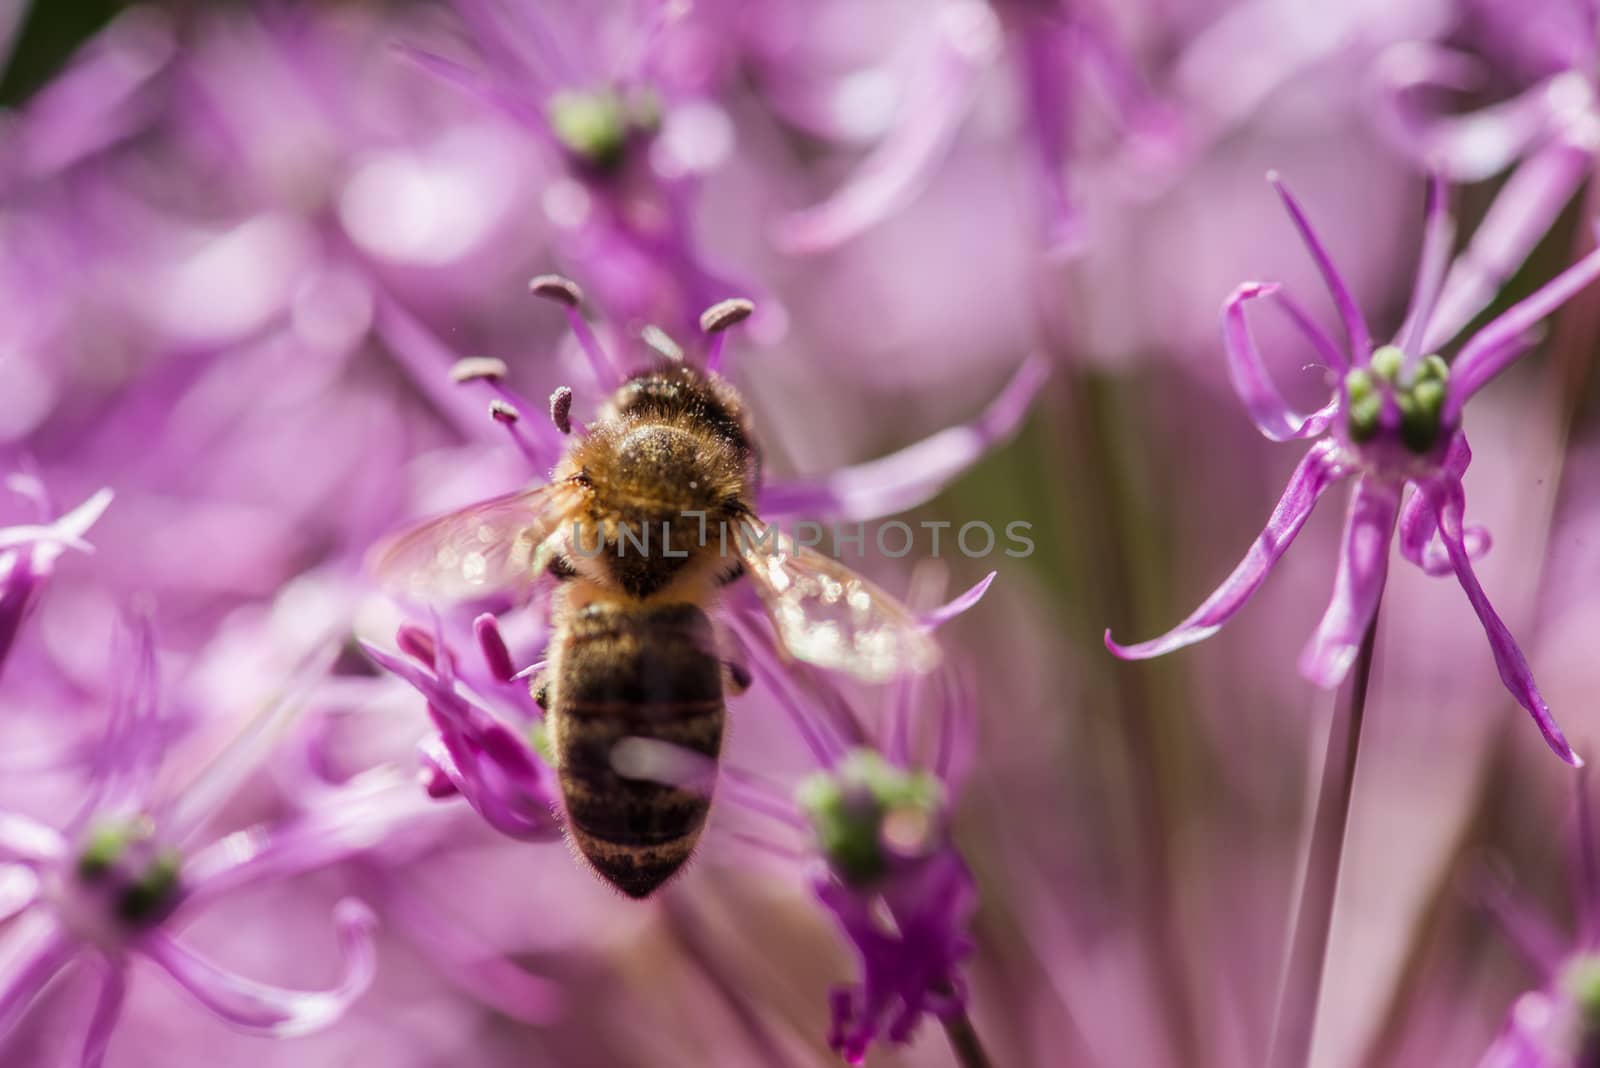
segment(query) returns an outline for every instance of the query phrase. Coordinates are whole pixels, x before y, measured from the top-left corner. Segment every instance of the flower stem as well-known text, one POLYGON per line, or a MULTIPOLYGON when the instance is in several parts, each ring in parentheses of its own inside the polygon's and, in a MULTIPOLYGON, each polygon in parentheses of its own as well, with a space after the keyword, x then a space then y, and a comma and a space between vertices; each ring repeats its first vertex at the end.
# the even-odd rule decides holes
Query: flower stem
POLYGON ((1268 1068, 1304 1068, 1309 1062, 1350 807, 1358 751, 1376 643, 1377 611, 1366 631, 1351 678, 1331 724, 1309 850, 1272 1039, 1268 1068))
POLYGON ((958 1011, 942 1018, 943 1026, 958 1064, 965 1068, 991 1068, 992 1063, 966 1011, 963 1007, 958 1011))

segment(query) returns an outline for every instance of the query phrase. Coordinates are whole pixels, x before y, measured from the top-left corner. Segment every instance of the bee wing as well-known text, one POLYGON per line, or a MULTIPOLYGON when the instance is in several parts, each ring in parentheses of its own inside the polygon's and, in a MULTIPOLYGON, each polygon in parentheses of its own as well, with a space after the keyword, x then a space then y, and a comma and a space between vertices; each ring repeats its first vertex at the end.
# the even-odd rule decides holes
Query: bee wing
POLYGON ((783 543, 780 533, 748 519, 740 525, 737 550, 785 650, 797 658, 830 669, 842 670, 868 682, 881 682, 905 672, 925 673, 938 665, 941 655, 938 644, 920 620, 896 598, 846 566, 806 547, 783 543))
POLYGON ((537 554, 541 545, 558 530, 562 514, 560 486, 548 484, 482 501, 417 525, 380 544, 371 557, 370 569, 391 595, 422 601, 467 601, 498 592, 525 593, 538 577, 537 554))

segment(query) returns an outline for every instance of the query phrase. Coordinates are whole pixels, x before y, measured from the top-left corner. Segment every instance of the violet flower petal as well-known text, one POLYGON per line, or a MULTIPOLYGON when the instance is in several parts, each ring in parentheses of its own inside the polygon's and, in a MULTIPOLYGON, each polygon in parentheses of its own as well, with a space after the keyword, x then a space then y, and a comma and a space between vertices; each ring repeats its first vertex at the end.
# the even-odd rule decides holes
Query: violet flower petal
POLYGON ((1468 245, 1450 267, 1433 315, 1423 333, 1418 352, 1436 352, 1487 306, 1544 235, 1592 168, 1595 146, 1589 142, 1557 139, 1523 162, 1507 180, 1468 245))
POLYGON ((1600 275, 1600 249, 1596 249, 1575 263, 1527 298, 1514 305, 1480 330, 1464 345, 1452 365, 1450 386, 1443 418, 1447 425, 1454 423, 1466 401, 1515 359, 1524 349, 1521 340, 1527 332, 1600 275))
POLYGON ((1295 226, 1325 281, 1345 328, 1347 342, 1353 363, 1364 364, 1372 352, 1371 336, 1360 308, 1299 204, 1276 172, 1269 172, 1268 179, 1283 201, 1295 226))
POLYGON ((786 216, 774 228, 774 240, 785 252, 810 253, 834 248, 870 229, 911 201, 930 180, 968 110, 981 72, 990 64, 998 45, 999 32, 993 16, 982 4, 964 2, 939 10, 933 17, 927 55, 905 89, 895 126, 839 189, 821 203, 786 216))
POLYGON ((1316 685, 1329 689, 1340 684, 1354 661, 1366 631, 1377 610, 1386 579, 1389 551, 1400 500, 1401 486, 1365 477, 1359 480, 1352 495, 1345 526, 1331 600, 1325 614, 1298 664, 1301 674, 1316 685))
POLYGON ((79 944, 59 926, 55 920, 38 912, 30 912, 21 917, 9 931, 4 945, 0 947, 0 1039, 8 1034, 34 999, 80 950, 79 944))
MULTIPOLYGON (((1399 547, 1402 557, 1431 576, 1437 577, 1455 572, 1448 551, 1438 536, 1437 516, 1427 494, 1419 488, 1409 497, 1402 509, 1399 525, 1399 547)), ((1464 433, 1457 431, 1450 441, 1440 469, 1459 481, 1464 475, 1471 461, 1471 453, 1464 433)), ((1464 542, 1470 559, 1480 559, 1492 545, 1490 533, 1482 525, 1472 524, 1465 527, 1464 542)))
POLYGON ((12 859, 28 863, 46 863, 59 860, 65 856, 68 848, 65 838, 55 829, 16 812, 0 810, 0 858, 12 859))
POLYGON ((817 480, 771 483, 761 488, 758 511, 769 522, 786 517, 823 515, 851 521, 864 521, 898 513, 927 501, 1018 428, 1050 370, 1044 358, 1031 356, 978 418, 965 425, 948 428, 888 456, 839 470, 817 480))
POLYGON ((1537 687, 1526 659, 1506 626, 1494 610, 1472 568, 1463 533, 1464 491, 1460 481, 1447 475, 1440 475, 1423 486, 1439 518, 1439 532, 1448 551, 1458 579, 1482 624, 1490 644, 1501 680, 1513 697, 1531 714, 1550 748, 1562 759, 1577 768, 1584 762, 1574 754, 1537 687))
POLYGON ((296 991, 264 984, 227 972, 193 953, 163 933, 150 934, 141 944, 141 948, 204 1007, 232 1026, 273 1037, 293 1037, 308 1034, 335 1022, 369 987, 376 973, 375 916, 362 902, 347 898, 336 905, 335 916, 343 961, 340 977, 332 989, 313 991, 296 991))
POLYGON ((1435 89, 1460 90, 1474 88, 1482 80, 1479 62, 1462 53, 1421 43, 1407 43, 1392 50, 1380 61, 1381 105, 1392 131, 1395 145, 1430 168, 1438 168, 1456 182, 1479 182, 1507 168, 1551 130, 1562 75, 1541 81, 1516 96, 1462 115, 1443 116, 1430 113, 1418 105, 1418 90, 1435 89))
POLYGON ((960 595, 943 605, 933 609, 920 617, 921 624, 927 629, 934 629, 971 609, 981 600, 997 576, 998 571, 991 571, 982 579, 960 595))
POLYGON ((1256 298, 1278 292, 1278 284, 1249 282, 1240 285, 1224 302, 1222 314, 1223 335, 1230 379, 1234 388, 1260 432, 1270 440, 1281 441, 1318 436, 1323 433, 1337 414, 1342 399, 1336 393, 1325 407, 1308 415, 1300 415, 1294 412, 1272 381, 1246 320, 1245 305, 1256 298))
POLYGON ((1107 630, 1104 643, 1113 654, 1124 659, 1146 659, 1159 656, 1208 638, 1241 609, 1259 587, 1298 534, 1324 490, 1348 473, 1336 442, 1326 438, 1314 445, 1297 467, 1266 526, 1236 569, 1195 612, 1172 630, 1158 638, 1127 646, 1117 644, 1107 630))
POLYGON ((1336 371, 1347 371, 1350 365, 1349 355, 1337 344, 1294 297, 1279 283, 1274 293, 1275 303, 1316 350, 1323 367, 1336 371))
POLYGON ((86 1034, 80 1064, 81 1068, 101 1068, 112 1033, 121 1017, 127 991, 126 967, 123 963, 103 957, 101 963, 104 974, 86 1034))
POLYGON ((1424 354, 1418 347, 1438 299, 1444 276, 1449 262, 1455 231, 1454 219, 1449 209, 1448 192, 1443 176, 1436 171, 1429 178, 1422 245, 1412 294, 1404 323, 1396 336, 1396 342, 1405 354, 1408 365, 1413 364, 1424 354))
POLYGON ((194 852, 184 863, 184 894, 179 908, 191 910, 238 890, 272 880, 286 879, 380 847, 387 841, 420 831, 421 822, 449 813, 417 790, 414 780, 397 769, 374 768, 312 799, 301 813, 279 826, 246 828, 223 837, 194 852))

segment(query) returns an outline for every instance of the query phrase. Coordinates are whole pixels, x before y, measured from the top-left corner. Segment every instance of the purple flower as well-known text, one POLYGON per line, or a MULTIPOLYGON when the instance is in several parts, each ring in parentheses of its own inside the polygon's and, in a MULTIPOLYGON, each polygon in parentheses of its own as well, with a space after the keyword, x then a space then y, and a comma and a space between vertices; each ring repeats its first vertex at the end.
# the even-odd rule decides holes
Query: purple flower
POLYGON ((94 549, 82 539, 111 503, 113 493, 108 489, 100 490, 66 515, 52 520, 50 499, 38 479, 27 475, 15 475, 6 481, 10 488, 34 501, 40 516, 39 524, 0 528, 0 673, 39 587, 52 572, 56 561, 65 549, 73 548, 86 553, 94 549))
POLYGON ((542 200, 563 252, 577 262, 607 307, 632 324, 659 322, 677 330, 691 325, 700 308, 731 292, 748 293, 751 287, 730 281, 711 265, 697 238, 693 209, 696 180, 725 161, 732 146, 732 123, 719 107, 702 95, 699 72, 676 70, 661 61, 671 51, 664 47, 688 9, 660 2, 642 19, 628 20, 603 7, 512 4, 501 0, 456 0, 454 6, 478 54, 467 65, 430 48, 405 49, 424 67, 521 125, 562 171, 548 182, 542 200))
POLYGON ((114 667, 127 682, 114 704, 100 757, 88 764, 83 806, 58 829, 16 812, 0 812, 0 857, 28 872, 24 891, 7 901, 9 920, 0 954, 0 1037, 7 1034, 45 986, 72 961, 87 957, 101 974, 98 999, 88 1022, 81 1065, 99 1066, 124 1004, 132 962, 141 957, 155 964, 208 1010, 238 1028, 280 1038, 304 1034, 332 1023, 368 988, 375 974, 375 917, 362 903, 347 898, 334 911, 344 965, 336 984, 324 991, 293 991, 270 986, 230 973, 187 948, 174 934, 189 912, 227 892, 329 863, 356 850, 349 820, 326 813, 306 820, 299 832, 260 826, 201 845, 196 840, 208 820, 228 800, 269 732, 270 716, 245 732, 183 794, 158 798, 155 785, 167 732, 157 687, 155 649, 144 625, 114 667), (343 837, 325 831, 342 827, 343 837))
POLYGON ((1482 873, 1478 895, 1522 957, 1542 976, 1542 985, 1517 997, 1498 1036, 1478 1063, 1478 1068, 1588 1068, 1600 1059, 1600 885, 1596 885, 1597 861, 1587 797, 1580 777, 1578 793, 1577 847, 1579 936, 1575 939, 1563 934, 1542 915, 1514 898, 1501 872, 1492 868, 1482 873))
POLYGON ((430 634, 408 624, 402 626, 397 643, 408 656, 398 656, 363 642, 367 655, 422 693, 436 731, 420 744, 424 786, 429 796, 439 800, 459 794, 495 831, 522 840, 549 841, 560 836, 558 793, 554 775, 539 751, 543 731, 542 715, 523 680, 512 671, 511 658, 494 616, 484 613, 474 623, 483 662, 476 672, 459 670, 457 656, 445 642, 441 625, 430 634), (506 724, 512 718, 521 730, 506 724))
POLYGON ((1486 633, 1503 683, 1538 725, 1550 747, 1568 763, 1579 764, 1537 689, 1526 659, 1489 601, 1470 563, 1490 545, 1486 531, 1465 525, 1463 477, 1471 457, 1461 419, 1463 405, 1530 346, 1530 331, 1600 272, 1600 253, 1592 253, 1466 339, 1450 365, 1433 351, 1460 330, 1465 320, 1437 301, 1454 230, 1442 178, 1430 184, 1426 229, 1412 299, 1403 325, 1391 343, 1374 348, 1365 319, 1299 205, 1275 176, 1271 177, 1332 295, 1344 328, 1346 346, 1337 345, 1279 285, 1245 282, 1225 302, 1221 316, 1231 381, 1260 431, 1271 440, 1314 439, 1263 531, 1239 566, 1194 613, 1162 637, 1126 647, 1105 636, 1108 649, 1127 660, 1158 656, 1209 637, 1242 608, 1298 534, 1320 496, 1337 481, 1355 478, 1331 603, 1300 661, 1301 674, 1319 686, 1334 687, 1344 679, 1377 607, 1385 582, 1390 541, 1398 524, 1401 555, 1432 576, 1454 572, 1486 633), (1308 415, 1292 411, 1271 381, 1244 318, 1247 303, 1273 295, 1337 381, 1326 406, 1308 415))
POLYGON ((928 700, 923 679, 901 678, 889 689, 884 727, 876 739, 837 689, 815 671, 785 679, 780 666, 759 655, 752 663, 758 680, 809 741, 820 769, 800 783, 790 799, 776 784, 742 769, 728 768, 723 786, 732 804, 784 827, 783 840, 744 835, 743 840, 785 859, 804 861, 813 893, 832 916, 860 959, 860 981, 835 988, 830 997, 830 1046, 858 1065, 874 1042, 907 1043, 926 1014, 948 1020, 965 1013, 966 990, 959 968, 974 946, 968 929, 977 904, 977 888, 950 835, 950 816, 974 748, 975 697, 966 678, 949 668, 934 677, 939 691, 928 700))

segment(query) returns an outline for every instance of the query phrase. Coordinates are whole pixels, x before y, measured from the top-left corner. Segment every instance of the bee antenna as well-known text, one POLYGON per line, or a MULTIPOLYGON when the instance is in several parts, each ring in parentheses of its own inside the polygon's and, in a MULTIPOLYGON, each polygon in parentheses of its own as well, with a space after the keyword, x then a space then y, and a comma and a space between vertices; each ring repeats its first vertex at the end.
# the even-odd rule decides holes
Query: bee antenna
POLYGON ((561 386, 551 394, 549 404, 549 412, 552 423, 561 434, 566 435, 571 433, 572 429, 570 413, 573 397, 573 390, 567 386, 561 386))
POLYGON ((750 317, 754 310, 754 304, 746 298, 731 298, 714 304, 702 313, 699 321, 702 331, 711 336, 706 362, 706 370, 714 372, 719 369, 726 341, 726 330, 750 317))

